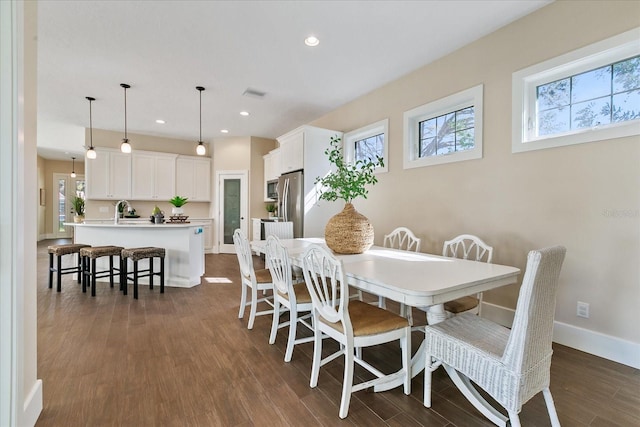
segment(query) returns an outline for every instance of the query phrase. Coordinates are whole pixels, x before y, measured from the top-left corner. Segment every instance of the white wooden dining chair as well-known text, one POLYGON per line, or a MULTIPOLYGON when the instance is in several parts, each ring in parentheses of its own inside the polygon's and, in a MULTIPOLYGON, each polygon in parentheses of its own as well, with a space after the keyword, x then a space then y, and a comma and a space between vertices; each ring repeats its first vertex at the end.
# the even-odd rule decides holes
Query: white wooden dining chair
MULTIPOLYGON (((406 227, 398 227, 384 237, 383 243, 383 247, 409 251, 420 252, 421 243, 421 239, 415 236, 415 235, 411 230, 406 227)), ((401 303, 400 306, 400 314, 408 319, 410 324, 413 324, 412 312, 412 308, 401 303)), ((384 297, 379 296, 378 306, 382 308, 386 308, 386 302, 384 297)))
POLYGON ((234 244, 240 268, 241 282, 241 300, 238 318, 243 318, 246 305, 250 307, 250 314, 247 328, 252 330, 256 316, 272 314, 274 309, 257 312, 257 304, 263 302, 273 307, 273 284, 271 275, 268 269, 264 269, 254 270, 253 259, 248 239, 240 229, 235 229, 233 236, 234 244), (267 293, 264 297, 258 298, 257 291, 262 291, 267 293), (247 302, 247 294, 249 291, 251 295, 251 300, 247 302))
MULTIPOLYGON (((490 263, 492 262, 493 248, 485 243, 483 240, 476 236, 468 234, 463 234, 444 242, 443 249, 443 256, 474 260, 490 263)), ((451 315, 456 315, 468 311, 472 311, 479 315, 481 314, 482 298, 482 293, 479 293, 474 296, 466 296, 444 303, 444 310, 451 315)))
POLYGON ((313 336, 296 339, 297 326, 299 322, 313 332, 311 321, 312 300, 305 283, 294 284, 292 278, 292 268, 287 250, 276 236, 270 235, 266 240, 266 253, 268 261, 268 267, 272 277, 274 286, 274 313, 269 341, 270 345, 275 343, 278 329, 289 326, 288 340, 284 358, 285 362, 290 362, 295 345, 313 341, 313 336), (287 309, 289 313, 289 321, 280 322, 280 317, 287 309))
POLYGON ((520 426, 519 415, 522 405, 542 390, 552 426, 560 425, 549 387, 553 326, 559 275, 566 251, 562 245, 529 252, 526 269, 518 299, 512 329, 507 328, 471 313, 466 313, 425 328, 426 365, 424 387, 424 405, 431 408, 431 373, 441 365, 445 367, 458 387, 469 401, 495 424, 506 425, 506 417, 490 406, 474 387, 471 382, 476 384, 506 409, 511 426, 520 426))
POLYGON ((342 355, 345 357, 342 393, 339 413, 340 419, 347 416, 352 392, 375 386, 386 379, 403 378, 404 393, 408 395, 411 389, 411 329, 406 319, 388 311, 358 300, 350 300, 342 263, 333 256, 329 251, 318 245, 311 245, 303 254, 303 271, 306 285, 312 298, 314 323, 314 348, 310 386, 317 387, 320 367, 342 355), (355 349, 395 341, 400 340, 402 363, 402 369, 396 373, 387 376, 355 354, 355 349), (323 333, 340 343, 340 350, 322 359, 322 343, 323 333), (354 363, 358 363, 377 378, 353 385, 354 363))

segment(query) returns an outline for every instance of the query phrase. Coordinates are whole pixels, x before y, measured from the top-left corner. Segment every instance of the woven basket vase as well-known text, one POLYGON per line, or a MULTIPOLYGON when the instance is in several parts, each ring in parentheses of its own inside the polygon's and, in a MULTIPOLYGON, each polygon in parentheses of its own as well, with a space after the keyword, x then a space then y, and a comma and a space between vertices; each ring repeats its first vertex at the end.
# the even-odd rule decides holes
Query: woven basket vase
POLYGON ((351 203, 347 203, 342 211, 330 219, 325 228, 325 238, 327 246, 336 253, 341 254, 357 254, 365 252, 373 245, 374 237, 374 232, 373 227, 367 218, 363 215, 357 212, 351 203))

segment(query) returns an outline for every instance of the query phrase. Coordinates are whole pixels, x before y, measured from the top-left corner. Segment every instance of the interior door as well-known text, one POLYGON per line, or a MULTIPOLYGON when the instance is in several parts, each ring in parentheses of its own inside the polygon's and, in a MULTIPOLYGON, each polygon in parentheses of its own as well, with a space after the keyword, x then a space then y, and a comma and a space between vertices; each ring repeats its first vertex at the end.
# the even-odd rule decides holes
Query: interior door
POLYGON ((233 233, 239 227, 247 236, 248 230, 248 171, 222 171, 217 174, 218 188, 218 195, 217 202, 218 208, 217 235, 218 251, 221 253, 235 253, 235 249, 233 243, 233 233))
POLYGON ((54 238, 68 238, 72 237, 72 231, 73 227, 65 226, 64 222, 73 222, 73 217, 75 213, 72 206, 72 199, 75 195, 85 198, 85 180, 84 175, 79 174, 73 179, 67 174, 54 173, 53 176, 53 232, 54 238))

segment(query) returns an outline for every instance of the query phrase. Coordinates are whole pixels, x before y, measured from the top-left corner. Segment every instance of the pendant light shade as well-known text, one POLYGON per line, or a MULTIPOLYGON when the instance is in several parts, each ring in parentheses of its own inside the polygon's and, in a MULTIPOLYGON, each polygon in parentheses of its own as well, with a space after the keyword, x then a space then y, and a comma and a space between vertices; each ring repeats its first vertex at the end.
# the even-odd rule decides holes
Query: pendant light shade
POLYGON ((124 89, 124 113, 125 111, 124 118, 124 137, 121 144, 121 152, 126 153, 131 153, 131 146, 127 137, 127 112, 126 105, 127 107, 126 96, 127 90, 131 86, 123 83, 119 85, 124 89))
POLYGON ((96 99, 92 97, 87 97, 85 98, 89 101, 90 109, 90 147, 87 149, 86 156, 89 159, 94 159, 97 157, 97 153, 94 149, 92 142, 92 103, 96 99))
POLYGON ((202 156, 206 154, 206 147, 203 142, 202 139, 202 93, 205 89, 205 88, 201 86, 197 86, 196 88, 199 92, 200 104, 199 103, 200 119, 200 130, 198 143, 196 147, 196 151, 197 155, 202 156))
POLYGON ((75 157, 72 157, 72 171, 70 175, 70 177, 74 178, 76 177, 75 168, 75 157))

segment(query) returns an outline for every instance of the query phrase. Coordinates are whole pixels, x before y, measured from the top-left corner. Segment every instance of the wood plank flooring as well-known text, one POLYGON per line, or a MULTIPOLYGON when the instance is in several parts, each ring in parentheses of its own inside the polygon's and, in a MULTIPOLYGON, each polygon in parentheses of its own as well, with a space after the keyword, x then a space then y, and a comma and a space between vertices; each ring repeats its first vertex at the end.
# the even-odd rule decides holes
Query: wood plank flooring
MULTIPOLYGON (((383 393, 360 391, 353 396, 348 417, 340 421, 338 414, 342 377, 342 358, 322 368, 317 389, 308 387, 313 343, 296 346, 291 363, 283 362, 287 329, 280 330, 275 345, 268 345, 270 316, 257 317, 253 330, 247 330, 248 309, 243 319, 237 319, 240 295, 238 264, 235 255, 206 255, 206 272, 201 285, 190 289, 166 288, 165 294, 141 286, 139 301, 123 295, 106 283, 98 283, 96 298, 83 294, 71 274, 64 276, 62 293, 48 288, 48 269, 47 245, 66 242, 49 240, 38 243, 38 377, 43 380, 44 406, 36 426, 331 426, 340 425, 377 426, 491 426, 462 396, 441 369, 434 374, 433 407, 429 410, 422 405, 423 381, 421 374, 413 380, 411 396, 405 396, 399 388, 383 393)), ((554 344, 551 387, 562 426, 640 426, 640 374, 638 370, 554 344)), ((365 350, 365 354, 378 368, 391 372, 400 366, 398 346, 392 344, 365 350)), ((523 426, 550 426, 542 396, 538 395, 524 406, 521 416, 523 426)), ((414 348, 419 344, 420 335, 414 335, 414 348)), ((356 376, 364 375, 363 370, 356 369, 356 376)))

